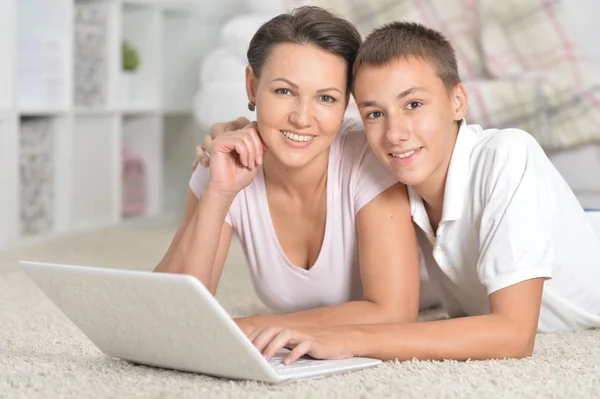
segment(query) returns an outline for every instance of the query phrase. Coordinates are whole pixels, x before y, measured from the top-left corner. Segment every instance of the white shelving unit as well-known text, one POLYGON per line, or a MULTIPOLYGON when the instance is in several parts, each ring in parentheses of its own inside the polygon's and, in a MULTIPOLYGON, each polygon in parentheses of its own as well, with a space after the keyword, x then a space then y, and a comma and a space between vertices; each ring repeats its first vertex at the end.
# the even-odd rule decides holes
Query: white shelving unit
POLYGON ((0 250, 23 238, 97 227, 118 223, 127 217, 143 217, 179 213, 183 205, 195 144, 200 142, 203 134, 194 123, 191 111, 193 97, 198 89, 199 64, 204 54, 214 45, 218 29, 222 22, 240 8, 229 6, 237 0, 214 2, 208 0, 0 0, 0 90, 0 250), (124 195, 132 191, 123 175, 124 150, 142 162, 145 179, 141 186, 146 197, 145 206, 124 217, 124 195), (125 40, 136 49, 140 58, 139 69, 129 78, 122 70, 122 44, 125 40))

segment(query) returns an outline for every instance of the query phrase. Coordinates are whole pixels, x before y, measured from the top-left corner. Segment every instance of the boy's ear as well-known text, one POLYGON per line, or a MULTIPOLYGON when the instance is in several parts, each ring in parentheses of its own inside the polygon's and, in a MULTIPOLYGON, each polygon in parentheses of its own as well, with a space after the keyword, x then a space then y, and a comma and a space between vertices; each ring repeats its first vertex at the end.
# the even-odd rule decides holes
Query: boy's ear
POLYGON ((256 101, 256 89, 258 82, 258 80, 254 73, 253 68, 249 65, 245 68, 246 88, 248 99, 249 101, 255 103, 256 101))
POLYGON ((452 99, 453 103, 454 119, 458 121, 464 119, 468 111, 468 95, 466 89, 462 83, 458 83, 453 90, 452 99))

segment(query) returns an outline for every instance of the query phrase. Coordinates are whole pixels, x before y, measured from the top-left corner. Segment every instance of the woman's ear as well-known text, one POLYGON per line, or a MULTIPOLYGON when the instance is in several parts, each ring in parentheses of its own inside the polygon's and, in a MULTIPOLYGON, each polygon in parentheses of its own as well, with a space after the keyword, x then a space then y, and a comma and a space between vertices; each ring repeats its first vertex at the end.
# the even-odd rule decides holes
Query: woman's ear
POLYGON ((246 89, 249 102, 256 103, 256 91, 258 80, 253 71, 252 66, 248 65, 245 70, 246 84, 246 89))
POLYGON ((453 102, 454 120, 460 121, 464 119, 468 111, 468 95, 466 89, 461 82, 454 87, 452 97, 453 102))

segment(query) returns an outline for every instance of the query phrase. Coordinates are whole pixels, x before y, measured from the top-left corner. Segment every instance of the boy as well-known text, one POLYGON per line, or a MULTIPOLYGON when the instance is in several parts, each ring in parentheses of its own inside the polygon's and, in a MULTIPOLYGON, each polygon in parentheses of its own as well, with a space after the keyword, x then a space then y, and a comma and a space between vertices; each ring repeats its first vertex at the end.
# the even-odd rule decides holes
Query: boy
POLYGON ((355 62, 353 91, 370 145, 379 158, 409 190, 412 214, 428 273, 451 319, 424 323, 352 326, 291 330, 273 327, 254 330, 249 336, 268 359, 281 347, 294 348, 284 362, 289 363, 306 354, 319 358, 372 357, 382 359, 482 359, 531 356, 536 332, 568 331, 600 327, 600 243, 585 212, 566 183, 531 136, 519 129, 485 130, 464 120, 468 105, 468 96, 459 78, 454 51, 448 41, 437 32, 415 23, 394 23, 375 30, 365 41, 355 62))

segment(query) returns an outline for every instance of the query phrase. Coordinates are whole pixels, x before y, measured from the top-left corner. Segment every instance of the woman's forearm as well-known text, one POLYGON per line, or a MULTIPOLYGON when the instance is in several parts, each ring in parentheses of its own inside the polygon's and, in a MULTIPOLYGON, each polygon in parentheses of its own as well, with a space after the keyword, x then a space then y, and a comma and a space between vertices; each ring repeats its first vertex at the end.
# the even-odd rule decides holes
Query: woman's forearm
POLYGON ((355 355, 370 357, 386 360, 409 360, 414 358, 424 360, 442 360, 446 359, 461 360, 477 360, 526 357, 532 354, 536 332, 527 332, 504 316, 492 314, 488 315, 419 323, 358 326, 345 326, 332 331, 338 338, 344 340, 355 355))
POLYGON ((333 306, 328 306, 294 313, 278 315, 262 315, 243 318, 240 322, 249 324, 253 327, 264 327, 272 325, 280 326, 288 328, 299 328, 313 326, 329 326, 355 324, 403 323, 412 322, 417 320, 408 314, 404 314, 396 308, 388 309, 383 306, 373 302, 367 301, 356 301, 333 306))
POLYGON ((221 232, 226 215, 233 199, 206 191, 200 197, 196 209, 173 248, 172 253, 154 270, 160 272, 181 273, 193 275, 208 287, 210 286, 213 268, 221 236, 221 232))

